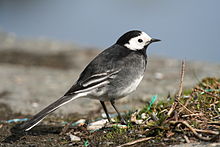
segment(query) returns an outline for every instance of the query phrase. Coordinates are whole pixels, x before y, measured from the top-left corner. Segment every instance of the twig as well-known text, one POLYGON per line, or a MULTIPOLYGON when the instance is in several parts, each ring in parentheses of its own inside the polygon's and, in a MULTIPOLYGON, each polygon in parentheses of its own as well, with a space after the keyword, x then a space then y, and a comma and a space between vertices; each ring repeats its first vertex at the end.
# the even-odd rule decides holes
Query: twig
POLYGON ((182 63, 181 70, 180 78, 181 76, 180 80, 179 89, 177 96, 178 99, 181 95, 182 94, 183 82, 185 70, 185 62, 183 59, 182 63))
POLYGON ((179 89, 178 93, 175 98, 175 101, 168 112, 167 116, 168 114, 168 118, 172 113, 176 107, 177 105, 177 101, 176 100, 181 96, 182 92, 183 83, 185 68, 185 62, 183 59, 182 63, 180 76, 180 80, 179 89))
POLYGON ((190 142, 189 138, 185 135, 183 136, 186 141, 186 143, 190 143, 190 142))
POLYGON ((177 106, 177 102, 175 101, 168 112, 167 116, 168 114, 168 117, 170 117, 170 116, 176 107, 177 106))
MULTIPOLYGON (((216 131, 214 134, 215 136, 211 138, 203 137, 201 134, 197 133, 198 129, 196 129, 189 125, 187 121, 170 121, 170 123, 176 124, 180 123, 184 125, 189 128, 190 132, 191 130, 192 132, 195 136, 196 137, 201 140, 206 141, 210 141, 214 139, 215 137, 219 135, 219 132, 217 135, 216 131)), ((203 130, 203 133, 209 133, 207 132, 212 133, 208 130, 203 130)), ((202 132, 202 130, 198 130, 201 132, 202 132)), ((212 134, 214 132, 213 130, 212 134)))
POLYGON ((190 113, 192 114, 194 113, 190 110, 178 100, 176 101, 185 109, 190 113))
POLYGON ((180 116, 183 118, 186 117, 199 116, 203 116, 205 114, 199 113, 192 113, 194 114, 184 115, 180 116))
POLYGON ((59 135, 63 135, 67 133, 67 131, 71 126, 74 122, 74 121, 69 122, 71 123, 66 124, 62 130, 59 135))
POLYGON ((174 102, 170 109, 171 110, 169 110, 167 115, 168 115, 169 118, 170 116, 176 107, 177 106, 177 102, 174 102))
MULTIPOLYGON (((220 127, 220 121, 211 121, 213 122, 208 122, 208 124, 215 125, 219 125, 220 127)), ((218 116, 219 118, 220 116, 220 115, 218 116)))
POLYGON ((210 106, 215 105, 219 103, 220 103, 219 101, 215 101, 214 103, 210 104, 210 106))
POLYGON ((210 130, 205 130, 195 129, 196 132, 198 132, 210 134, 215 135, 219 135, 219 132, 214 131, 210 130))
POLYGON ((186 108, 188 107, 186 106, 190 103, 189 102, 192 98, 192 96, 190 96, 189 99, 187 99, 184 105, 184 107, 179 110, 178 114, 180 114, 184 109, 185 108, 186 108))
POLYGON ((117 146, 117 147, 121 147, 133 145, 137 143, 138 143, 142 142, 147 141, 153 138, 154 137, 146 137, 148 138, 143 138, 130 142, 117 146))
POLYGON ((216 81, 214 81, 216 85, 217 84, 219 86, 220 86, 220 82, 216 81))
POLYGON ((220 99, 220 97, 211 93, 204 90, 200 88, 197 87, 194 89, 205 93, 206 94, 207 94, 214 97, 218 99, 220 99))

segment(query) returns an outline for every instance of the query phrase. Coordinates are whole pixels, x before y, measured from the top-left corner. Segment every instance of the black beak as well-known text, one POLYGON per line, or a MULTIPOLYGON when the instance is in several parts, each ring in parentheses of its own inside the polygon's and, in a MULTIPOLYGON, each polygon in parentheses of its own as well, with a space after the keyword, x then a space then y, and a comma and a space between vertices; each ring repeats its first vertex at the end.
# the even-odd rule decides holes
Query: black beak
POLYGON ((151 43, 160 41, 162 40, 158 39, 152 38, 150 41, 151 43))

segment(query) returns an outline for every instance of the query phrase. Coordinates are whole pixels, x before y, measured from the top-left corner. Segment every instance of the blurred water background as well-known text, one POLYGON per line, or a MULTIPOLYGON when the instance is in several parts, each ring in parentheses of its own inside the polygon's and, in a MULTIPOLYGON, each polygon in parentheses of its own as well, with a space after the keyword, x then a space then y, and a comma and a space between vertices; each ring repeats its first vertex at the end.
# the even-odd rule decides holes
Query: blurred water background
POLYGON ((151 46, 148 54, 155 54, 180 59, 195 60, 212 62, 216 63, 220 63, 220 28, 220 0, 186 0, 182 1, 170 0, 111 0, 95 0, 91 1, 85 0, 6 0, 0 0, 0 32, 7 32, 19 38, 27 39, 44 38, 61 41, 70 42, 87 47, 96 47, 103 49, 113 44, 121 34, 129 30, 138 29, 145 31, 151 36, 162 40, 162 42, 151 46))

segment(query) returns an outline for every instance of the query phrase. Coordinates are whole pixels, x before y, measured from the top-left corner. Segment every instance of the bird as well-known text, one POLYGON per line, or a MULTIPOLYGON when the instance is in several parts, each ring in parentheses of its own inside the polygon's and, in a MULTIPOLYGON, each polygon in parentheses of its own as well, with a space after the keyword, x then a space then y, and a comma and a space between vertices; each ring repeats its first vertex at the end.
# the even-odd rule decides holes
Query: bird
POLYGON ((19 126, 22 131, 28 131, 38 124, 40 122, 49 114, 65 104, 76 99, 81 98, 88 98, 95 99, 99 100, 103 108, 109 122, 111 122, 111 119, 109 115, 106 107, 105 102, 109 101, 117 113, 121 123, 127 124, 124 119, 119 112, 115 105, 115 101, 128 95, 136 90, 142 79, 143 79, 147 63, 147 54, 146 50, 150 44, 155 42, 162 41, 159 39, 151 38, 149 35, 142 31, 138 30, 132 30, 123 34, 113 45, 108 48, 104 50, 93 59, 85 68, 79 76, 78 80, 74 83, 72 87, 60 98, 45 108, 35 115, 30 119, 19 126))

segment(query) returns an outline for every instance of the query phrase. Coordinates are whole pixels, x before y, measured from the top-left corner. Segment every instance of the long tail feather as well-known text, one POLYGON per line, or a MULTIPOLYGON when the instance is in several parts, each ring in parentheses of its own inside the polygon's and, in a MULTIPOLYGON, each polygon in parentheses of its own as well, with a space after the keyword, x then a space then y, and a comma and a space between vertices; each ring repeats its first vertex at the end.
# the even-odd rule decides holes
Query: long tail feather
POLYGON ((24 131, 28 131, 29 130, 39 123, 41 121, 49 114, 57 109, 63 105, 79 97, 78 95, 74 95, 69 96, 64 96, 59 99, 38 113, 29 120, 26 122, 20 125, 19 129, 24 131))

